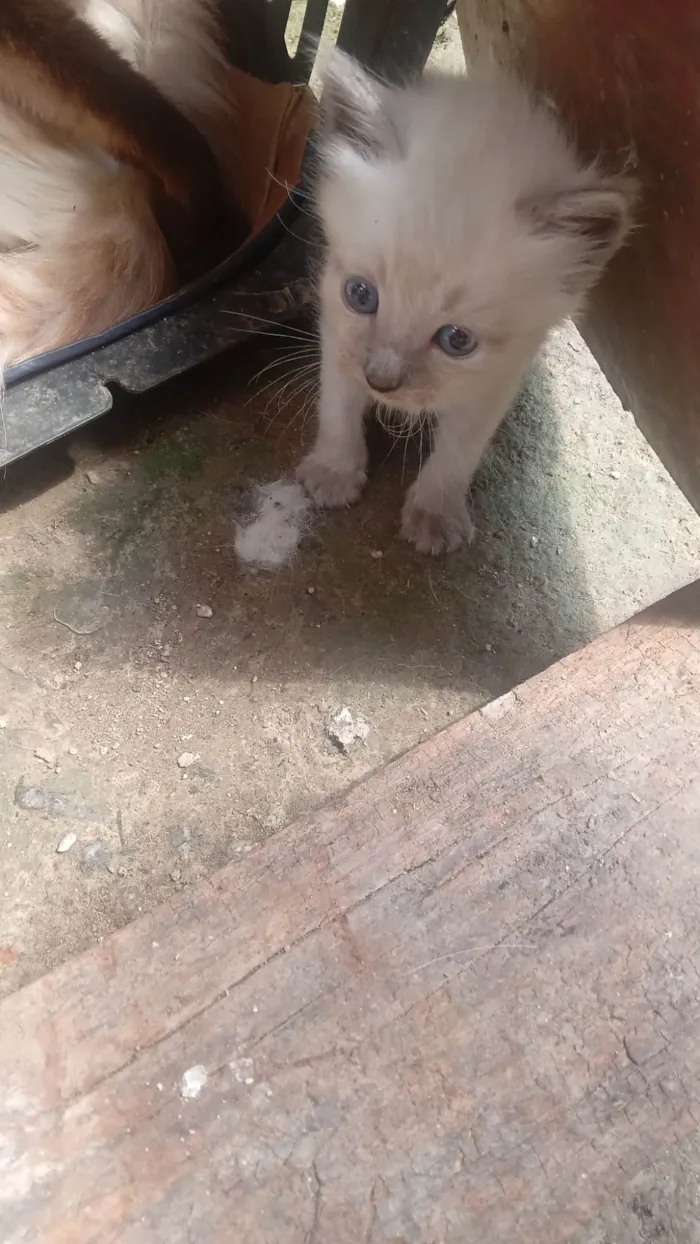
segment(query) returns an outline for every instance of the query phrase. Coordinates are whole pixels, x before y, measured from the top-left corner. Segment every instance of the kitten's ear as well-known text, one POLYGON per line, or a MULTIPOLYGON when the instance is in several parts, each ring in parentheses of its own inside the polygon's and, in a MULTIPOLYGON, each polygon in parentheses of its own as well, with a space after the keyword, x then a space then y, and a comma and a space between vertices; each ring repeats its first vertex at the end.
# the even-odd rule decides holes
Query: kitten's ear
POLYGON ((360 154, 371 157, 401 154, 398 135, 391 117, 392 91, 363 69, 356 60, 336 48, 321 57, 322 90, 320 116, 323 136, 332 140, 341 140, 356 149, 360 154))
POLYGON ((532 195, 518 203, 518 212, 528 223, 535 234, 544 237, 564 237, 580 244, 579 261, 575 272, 570 273, 569 288, 576 291, 585 289, 624 242, 633 223, 633 211, 637 195, 637 185, 633 178, 621 177, 598 178, 589 185, 532 195))

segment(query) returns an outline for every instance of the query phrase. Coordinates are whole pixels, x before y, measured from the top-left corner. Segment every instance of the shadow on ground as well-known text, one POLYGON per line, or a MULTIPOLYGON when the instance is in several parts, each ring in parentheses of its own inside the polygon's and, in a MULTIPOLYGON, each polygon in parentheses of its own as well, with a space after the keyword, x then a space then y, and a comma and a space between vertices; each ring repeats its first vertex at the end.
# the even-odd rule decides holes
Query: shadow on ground
POLYGON ((475 489, 474 506, 481 537, 472 549, 444 561, 422 559, 395 536, 403 489, 417 468, 417 446, 396 448, 379 433, 373 447, 374 472, 364 500, 355 510, 317 517, 290 567, 257 574, 239 564, 233 546, 236 522, 253 486, 290 472, 312 428, 302 429, 298 401, 281 410, 253 377, 278 356, 262 351, 223 359, 201 373, 135 399, 117 393, 114 410, 82 435, 10 468, 2 483, 0 613, 2 648, 0 805, 10 844, 0 878, 6 898, 0 920, 0 941, 8 959, 0 984, 8 990, 223 863, 310 806, 586 641, 598 630, 560 481, 558 424, 543 369, 535 372, 475 489), (370 723, 370 737, 343 756, 326 735, 327 714, 344 705, 370 723), (55 853, 65 834, 77 835, 69 852, 55 853), (197 605, 209 606, 211 617, 199 617, 197 605))
POLYGON ((3 513, 14 516, 9 543, 26 540, 14 561, 4 559, 3 596, 13 595, 21 648, 45 652, 58 640, 51 604, 80 630, 102 623, 88 644, 91 662, 112 669, 163 658, 150 633, 156 621, 171 649, 169 671, 229 683, 254 668, 260 678, 337 677, 342 663, 345 681, 438 685, 445 679, 466 694, 491 695, 587 640, 596 630, 576 541, 568 522, 557 469, 558 431, 545 372, 537 370, 477 482, 473 500, 480 536, 474 548, 445 560, 422 559, 396 538, 402 493, 418 467, 418 445, 395 447, 377 428, 373 448, 374 472, 363 502, 353 510, 317 516, 291 567, 273 572, 253 572, 238 563, 233 547, 235 527, 252 485, 290 472, 308 435, 289 411, 263 415, 264 400, 245 394, 245 380, 268 361, 265 355, 249 362, 225 360, 204 373, 137 399, 117 394, 114 411, 92 427, 84 438, 53 447, 8 471, 0 492, 3 513), (203 600, 214 613, 204 628, 193 608, 203 600))

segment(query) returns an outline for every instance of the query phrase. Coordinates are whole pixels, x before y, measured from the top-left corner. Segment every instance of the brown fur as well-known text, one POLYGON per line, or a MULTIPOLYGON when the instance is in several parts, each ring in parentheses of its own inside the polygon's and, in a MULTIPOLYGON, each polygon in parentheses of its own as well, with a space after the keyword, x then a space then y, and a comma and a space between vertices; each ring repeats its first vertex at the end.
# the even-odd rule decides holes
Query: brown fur
MULTIPOLYGON (((205 139, 151 81, 142 76, 62 0, 0 0, 0 99, 31 117, 64 141, 98 146, 120 161, 141 169, 152 179, 159 218, 176 260, 187 269, 194 253, 208 246, 219 231, 224 212, 224 195, 216 161, 205 139)), ((246 223, 239 221, 237 230, 245 237, 246 223)))

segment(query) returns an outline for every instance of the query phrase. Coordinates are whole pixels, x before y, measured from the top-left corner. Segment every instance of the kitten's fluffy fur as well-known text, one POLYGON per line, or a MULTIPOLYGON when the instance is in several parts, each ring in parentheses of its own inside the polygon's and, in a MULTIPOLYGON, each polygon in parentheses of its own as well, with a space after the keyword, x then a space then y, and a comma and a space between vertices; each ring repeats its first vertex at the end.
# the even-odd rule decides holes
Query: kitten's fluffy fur
MULTIPOLYGON (((12 104, 0 91, 0 382, 5 366, 104 329, 151 305, 175 289, 176 279, 170 255, 153 213, 148 177, 85 143, 76 144, 12 104)), ((226 67, 212 0, 69 0, 73 10, 162 91, 202 133, 218 156, 225 116, 230 115, 230 101, 226 96, 226 67)))
POLYGON ((433 450, 407 495, 400 530, 421 551, 434 554, 454 549, 473 532, 464 497, 480 459, 519 388, 524 372, 552 326, 574 312, 628 232, 635 187, 626 179, 604 177, 596 166, 581 165, 550 108, 538 103, 516 82, 499 74, 461 78, 427 76, 409 88, 390 89, 371 78, 345 55, 334 51, 327 63, 323 89, 318 206, 327 244, 321 287, 322 367, 318 434, 314 447, 298 468, 298 477, 319 505, 339 506, 356 501, 366 480, 365 413, 374 400, 417 421, 427 412, 435 414, 433 450), (371 283, 379 294, 376 314, 355 314, 344 302, 344 284, 351 276, 371 283), (475 334, 479 344, 468 357, 449 357, 434 341, 443 325, 456 325, 475 334))

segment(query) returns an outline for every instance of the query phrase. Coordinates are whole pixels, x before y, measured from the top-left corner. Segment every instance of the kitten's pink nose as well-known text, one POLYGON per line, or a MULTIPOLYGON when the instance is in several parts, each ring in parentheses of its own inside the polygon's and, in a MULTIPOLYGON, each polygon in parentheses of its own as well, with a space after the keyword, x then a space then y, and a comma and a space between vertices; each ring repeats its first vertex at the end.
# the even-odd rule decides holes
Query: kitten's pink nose
POLYGON ((402 358, 394 349, 384 347, 378 350, 367 360, 364 371, 367 382, 371 389, 378 393, 388 393, 397 390, 404 381, 404 364, 402 358))
POLYGON ((365 377, 370 388, 377 393, 385 393, 394 392, 401 386, 401 378, 395 379, 377 376, 372 376, 371 372, 366 372, 365 377))

